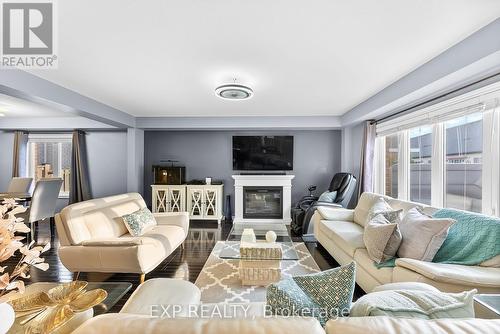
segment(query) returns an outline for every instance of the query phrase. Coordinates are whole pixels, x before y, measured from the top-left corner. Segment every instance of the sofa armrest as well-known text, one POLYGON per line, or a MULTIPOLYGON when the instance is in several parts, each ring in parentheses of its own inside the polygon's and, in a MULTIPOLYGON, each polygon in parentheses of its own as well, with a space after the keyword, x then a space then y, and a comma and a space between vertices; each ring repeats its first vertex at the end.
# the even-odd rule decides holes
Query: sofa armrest
POLYGON ((176 212, 174 213, 170 212, 167 213, 153 213, 158 225, 173 225, 181 227, 184 231, 187 236, 189 228, 189 212, 176 212))
POLYGON ((123 238, 98 238, 86 240, 81 243, 82 246, 105 247, 121 247, 134 246, 141 245, 145 243, 143 239, 137 238, 129 238, 125 237, 123 238))
POLYGON ((354 220, 354 210, 342 208, 326 206, 320 206, 316 209, 322 217, 326 220, 339 221, 349 221, 353 222, 354 220))

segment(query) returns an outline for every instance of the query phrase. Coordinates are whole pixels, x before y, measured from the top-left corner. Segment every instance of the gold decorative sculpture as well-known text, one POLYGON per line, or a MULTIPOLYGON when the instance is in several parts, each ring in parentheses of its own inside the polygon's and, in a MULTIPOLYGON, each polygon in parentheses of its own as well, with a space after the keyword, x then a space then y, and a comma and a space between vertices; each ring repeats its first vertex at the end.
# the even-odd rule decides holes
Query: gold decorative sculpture
POLYGON ((25 325, 25 334, 32 334, 50 333, 71 319, 75 313, 85 311, 101 303, 107 297, 107 293, 104 289, 85 290, 88 283, 83 281, 72 281, 74 282, 64 283, 59 285, 46 292, 40 292, 9 301, 15 311, 17 317, 26 317, 21 321, 21 325, 25 325))

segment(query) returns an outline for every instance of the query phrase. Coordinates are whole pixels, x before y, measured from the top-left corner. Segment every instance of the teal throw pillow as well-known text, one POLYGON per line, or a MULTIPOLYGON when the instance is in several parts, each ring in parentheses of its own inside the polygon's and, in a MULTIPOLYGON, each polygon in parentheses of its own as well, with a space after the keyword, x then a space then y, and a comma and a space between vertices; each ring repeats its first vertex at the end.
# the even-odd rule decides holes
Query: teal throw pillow
POLYGON ((324 327, 328 320, 348 315, 351 306, 355 284, 355 261, 350 264, 318 273, 308 275, 292 277, 270 285, 267 289, 267 302, 268 310, 272 315, 287 316, 311 316, 317 318, 324 327))

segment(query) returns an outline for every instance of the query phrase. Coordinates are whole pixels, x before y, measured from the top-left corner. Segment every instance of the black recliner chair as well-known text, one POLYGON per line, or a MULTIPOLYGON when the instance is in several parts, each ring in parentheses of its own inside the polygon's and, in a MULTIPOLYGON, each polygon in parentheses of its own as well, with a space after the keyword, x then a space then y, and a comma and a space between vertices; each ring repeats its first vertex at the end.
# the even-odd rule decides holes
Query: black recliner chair
POLYGON ((303 233, 304 241, 314 239, 313 234, 313 227, 310 223, 311 219, 317 208, 321 206, 340 207, 347 207, 355 191, 356 177, 350 173, 336 173, 332 179, 328 188, 328 201, 322 200, 321 202, 318 197, 311 194, 316 190, 316 186, 309 187, 310 194, 302 198, 292 210, 292 228, 295 233, 303 233))

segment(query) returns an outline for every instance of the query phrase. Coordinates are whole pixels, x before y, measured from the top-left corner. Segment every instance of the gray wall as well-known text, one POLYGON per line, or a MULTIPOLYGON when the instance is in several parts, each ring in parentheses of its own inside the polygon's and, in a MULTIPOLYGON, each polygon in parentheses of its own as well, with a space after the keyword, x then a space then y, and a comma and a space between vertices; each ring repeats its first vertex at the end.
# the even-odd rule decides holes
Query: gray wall
POLYGON ((235 173, 232 169, 232 135, 294 135, 294 170, 288 173, 295 175, 292 188, 292 199, 294 203, 307 193, 307 186, 313 184, 318 185, 318 192, 326 190, 333 175, 341 170, 341 130, 302 131, 276 131, 256 132, 234 131, 146 131, 144 137, 145 151, 144 178, 145 198, 149 205, 151 201, 152 165, 157 164, 162 160, 177 160, 186 167, 187 180, 210 177, 224 181, 224 194, 230 194, 234 212, 234 183, 231 177, 235 173))
POLYGON ((92 195, 95 198, 124 193, 127 191, 127 132, 98 132, 88 132, 86 137, 89 168, 89 175, 91 183, 92 195))
MULTIPOLYGON (((125 193, 127 189, 127 133, 114 131, 89 131, 86 136, 88 157, 89 165, 89 174, 93 196, 97 198, 110 195, 125 193)), ((2 154, 0 161, 0 191, 6 190, 12 175, 12 156, 13 136, 13 132, 0 132, 0 151, 2 154)), ((58 204, 59 210, 67 205, 67 199, 59 199, 58 204)))

